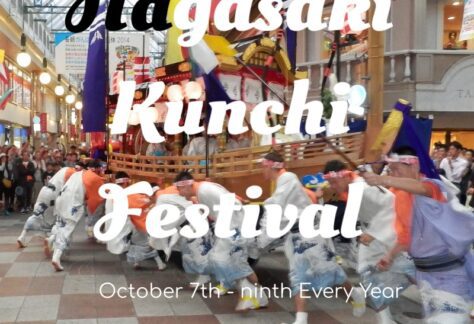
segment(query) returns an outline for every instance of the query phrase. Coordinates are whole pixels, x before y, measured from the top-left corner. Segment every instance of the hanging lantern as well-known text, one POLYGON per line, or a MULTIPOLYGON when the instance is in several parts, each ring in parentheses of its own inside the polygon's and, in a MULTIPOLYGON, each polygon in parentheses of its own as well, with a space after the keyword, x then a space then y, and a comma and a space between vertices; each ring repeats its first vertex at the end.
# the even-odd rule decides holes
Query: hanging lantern
POLYGON ((201 86, 198 82, 194 81, 191 81, 185 84, 184 90, 185 94, 188 99, 192 99, 197 100, 201 98, 203 90, 201 86))
POLYGON ((63 96, 65 92, 65 90, 63 86, 61 85, 57 85, 55 88, 55 94, 58 96, 63 96))
POLYGON ((158 122, 159 114, 157 110, 153 107, 150 108, 148 108, 141 111, 143 112, 141 112, 146 120, 154 121, 152 122, 154 123, 158 122))
POLYGON ((179 85, 171 85, 168 89, 167 94, 168 100, 172 102, 178 102, 183 101, 184 97, 183 90, 181 86, 179 85))
POLYGON ((344 82, 340 82, 336 84, 335 85, 333 89, 334 94, 338 100, 344 100, 348 99, 348 95, 349 95, 351 91, 351 87, 349 83, 344 82))
POLYGON ((47 59, 45 58, 43 58, 43 72, 40 74, 39 79, 40 83, 44 85, 46 85, 50 83, 51 81, 51 76, 47 71, 47 59))
POLYGON ((133 109, 130 113, 128 121, 128 124, 134 126, 138 125, 140 123, 139 114, 135 111, 133 109))
POLYGON ((31 63, 32 59, 30 55, 26 51, 26 35, 23 33, 22 32, 21 39, 21 52, 17 54, 16 60, 19 66, 24 68, 28 67, 31 63))
POLYGON ((61 74, 58 74, 58 76, 57 80, 58 84, 55 88, 55 94, 60 97, 62 97, 64 95, 65 91, 64 87, 61 84, 61 79, 62 81, 61 74))
POLYGON ((49 73, 45 71, 44 71, 40 74, 39 79, 40 83, 44 85, 46 85, 50 83, 51 81, 51 77, 49 73))
POLYGON ((65 99, 66 101, 66 103, 71 104, 73 104, 75 100, 75 95, 71 93, 67 95, 65 99))

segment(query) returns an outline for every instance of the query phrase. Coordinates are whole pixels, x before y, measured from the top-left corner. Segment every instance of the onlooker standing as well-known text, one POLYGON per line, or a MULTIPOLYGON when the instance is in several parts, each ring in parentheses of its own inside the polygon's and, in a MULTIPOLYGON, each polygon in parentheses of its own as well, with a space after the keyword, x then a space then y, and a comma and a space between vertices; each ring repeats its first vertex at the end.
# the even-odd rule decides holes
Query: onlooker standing
POLYGON ((46 186, 49 184, 49 180, 53 177, 56 172, 55 169, 55 163, 49 162, 46 165, 46 170, 43 174, 42 181, 43 179, 43 185, 46 186))
POLYGON ((447 154, 445 146, 442 144, 437 144, 433 153, 433 154, 432 158, 436 168, 439 169, 440 169, 440 164, 443 159, 447 157, 447 154))
POLYGON ((13 200, 13 171, 11 163, 8 162, 8 157, 6 153, 1 153, 0 156, 0 195, 3 199, 4 203, 3 209, 4 208, 3 214, 7 216, 9 215, 9 211, 11 208, 11 204, 13 200))
POLYGON ((32 203, 34 204, 40 191, 43 186, 43 174, 46 170, 46 164, 42 157, 42 152, 38 150, 38 151, 35 152, 34 157, 33 164, 35 169, 34 178, 34 183, 32 197, 32 203))
POLYGON ((13 183, 11 189, 11 193, 8 212, 13 212, 15 208, 15 199, 16 197, 15 192, 17 185, 17 178, 15 172, 17 162, 20 161, 18 148, 14 146, 11 146, 7 151, 7 158, 8 168, 13 171, 12 172, 12 179, 13 183))
POLYGON ((66 155, 66 159, 65 166, 68 167, 75 167, 76 164, 78 159, 77 153, 73 152, 75 153, 69 153, 66 155))
POLYGON ((76 155, 76 159, 79 154, 78 150, 77 152, 77 147, 75 145, 71 145, 70 148, 69 152, 70 154, 74 154, 76 155))
POLYGON ((17 188, 19 199, 20 197, 20 203, 21 213, 25 213, 30 210, 34 180, 35 168, 33 163, 30 159, 30 154, 26 151, 22 153, 22 157, 21 161, 17 162, 16 167, 15 177, 17 180, 17 186, 22 189, 17 188))
POLYGON ((462 151, 463 147, 460 143, 455 141, 449 144, 448 158, 447 157, 441 161, 440 168, 444 170, 446 175, 446 178, 452 182, 455 186, 461 189, 461 182, 464 175, 468 166, 468 161, 460 156, 462 151))
POLYGON ((54 153, 54 159, 56 163, 60 168, 65 167, 65 165, 63 155, 59 150, 54 153))

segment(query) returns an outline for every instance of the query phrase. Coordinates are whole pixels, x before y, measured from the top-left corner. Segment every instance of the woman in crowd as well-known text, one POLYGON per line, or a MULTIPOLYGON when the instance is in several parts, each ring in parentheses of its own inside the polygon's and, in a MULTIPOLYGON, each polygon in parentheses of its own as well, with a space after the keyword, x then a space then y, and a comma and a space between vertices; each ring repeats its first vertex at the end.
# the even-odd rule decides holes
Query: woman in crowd
POLYGON ((13 200, 13 171, 12 164, 8 160, 8 155, 5 153, 1 153, 0 156, 0 197, 2 197, 4 202, 3 209, 3 215, 8 216, 11 209, 11 203, 13 200))
POLYGON ((34 159, 32 162, 34 166, 35 170, 34 175, 34 181, 32 197, 32 202, 35 202, 38 196, 39 192, 43 186, 43 173, 46 172, 46 162, 44 161, 42 151, 39 150, 34 153, 34 159))

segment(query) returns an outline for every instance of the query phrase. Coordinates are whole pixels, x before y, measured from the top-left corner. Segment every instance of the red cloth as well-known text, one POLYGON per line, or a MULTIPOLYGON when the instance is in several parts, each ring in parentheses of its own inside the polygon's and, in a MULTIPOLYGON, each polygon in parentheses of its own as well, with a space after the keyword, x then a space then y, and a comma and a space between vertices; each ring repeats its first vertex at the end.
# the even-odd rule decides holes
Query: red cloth
POLYGON ((142 210, 141 216, 131 216, 130 218, 132 223, 136 229, 142 232, 147 233, 146 228, 146 223, 147 215, 149 211, 147 208, 151 205, 151 199, 147 195, 143 194, 136 194, 128 196, 128 200, 129 208, 138 208, 142 210))
POLYGON ((95 173, 89 170, 83 171, 83 175, 82 179, 84 184, 87 202, 87 207, 90 214, 93 214, 97 208, 104 200, 99 194, 99 189, 104 183, 104 179, 95 173))

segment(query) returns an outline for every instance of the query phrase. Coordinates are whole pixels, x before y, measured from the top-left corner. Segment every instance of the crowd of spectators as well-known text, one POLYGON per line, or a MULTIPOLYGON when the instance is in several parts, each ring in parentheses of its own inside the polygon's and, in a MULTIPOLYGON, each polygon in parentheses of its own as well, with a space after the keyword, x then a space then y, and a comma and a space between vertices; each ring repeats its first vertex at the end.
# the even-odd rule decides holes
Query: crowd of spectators
POLYGON ((4 215, 8 215, 12 212, 17 211, 24 213, 30 212, 42 187, 48 184, 48 182, 59 169, 66 166, 71 167, 75 167, 79 162, 81 153, 76 146, 71 146, 68 152, 58 149, 53 149, 42 146, 36 150, 27 142, 22 145, 20 149, 14 146, 6 146, 0 147, 0 201, 1 211, 4 215))
POLYGON ((440 174, 446 178, 460 190, 459 198, 462 205, 470 204, 468 205, 474 208, 474 199, 471 198, 474 194, 474 169, 473 158, 474 150, 465 148, 461 143, 454 141, 447 145, 445 145, 438 143, 432 153, 432 158, 440 174))

